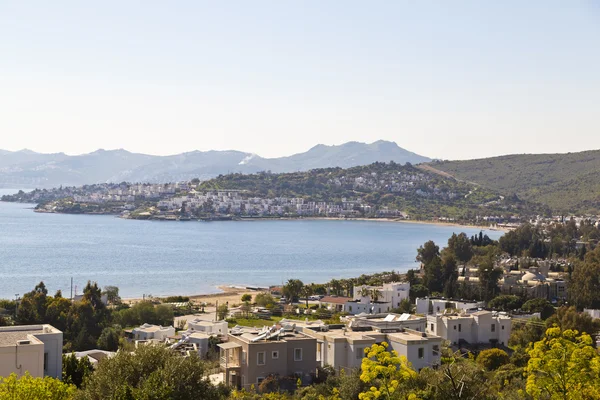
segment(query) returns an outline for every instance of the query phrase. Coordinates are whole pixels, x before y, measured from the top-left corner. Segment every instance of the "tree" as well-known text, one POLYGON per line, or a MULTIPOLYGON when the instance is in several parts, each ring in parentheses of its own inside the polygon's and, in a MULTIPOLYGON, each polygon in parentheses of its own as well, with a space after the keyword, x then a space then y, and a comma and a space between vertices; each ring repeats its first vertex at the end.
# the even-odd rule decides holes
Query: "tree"
POLYGON ((540 298, 536 298, 526 301, 521 308, 521 310, 527 313, 540 313, 540 319, 545 320, 551 316, 556 311, 552 305, 548 300, 540 298))
POLYGON ((445 297, 450 298, 454 297, 456 295, 457 289, 458 273, 456 259, 453 253, 447 252, 443 252, 442 261, 442 270, 443 292, 445 297))
POLYGON ((241 301, 244 302, 251 302, 252 298, 252 295, 247 293, 241 296, 241 301))
POLYGON ((429 291, 427 287, 421 284, 418 284, 414 286, 411 285, 409 293, 409 297, 412 302, 414 302, 416 298, 421 298, 425 297, 429 295, 429 291))
POLYGON ((498 282, 503 273, 502 269, 493 267, 493 263, 491 260, 487 260, 478 267, 480 289, 482 294, 481 296, 485 301, 489 301, 498 295, 500 291, 498 286, 498 282))
POLYGON ((521 297, 514 295, 500 295, 491 300, 488 304, 488 308, 489 307, 495 310, 507 312, 520 309, 523 303, 523 299, 521 297))
POLYGON ((301 289, 300 293, 305 300, 306 302, 306 307, 308 310, 309 306, 308 301, 309 301, 309 297, 313 294, 312 289, 309 285, 304 285, 301 289))
POLYGON ((96 371, 86 382, 83 389, 77 396, 77 400, 130 399, 152 399, 156 400, 181 399, 220 400, 225 393, 211 383, 206 375, 206 365, 194 351, 188 357, 182 357, 177 353, 167 348, 159 346, 141 346, 133 352, 118 352, 114 357, 103 360, 97 367, 96 371))
POLYGON ((410 299, 402 299, 400 303, 399 307, 393 310, 391 310, 395 313, 401 313, 399 314, 406 313, 412 313, 413 308, 413 304, 411 303, 410 299))
POLYGON ((431 259, 428 263, 424 265, 424 284, 427 288, 430 293, 441 293, 444 288, 443 273, 443 269, 440 257, 436 255, 435 257, 431 259))
POLYGON ((397 397, 405 387, 407 382, 417 377, 417 373, 413 369, 405 356, 399 356, 396 351, 387 352, 388 344, 384 341, 381 345, 375 344, 370 347, 365 349, 365 357, 362 359, 360 380, 371 386, 370 389, 358 395, 360 400, 383 399, 390 400, 397 397))
POLYGON ((115 305, 120 304, 121 300, 120 296, 119 295, 119 288, 116 286, 105 286, 102 292, 102 294, 106 295, 107 297, 107 301, 110 303, 115 305))
POLYGON ((63 364, 62 378, 65 383, 72 384, 79 388, 81 387, 85 379, 89 377, 93 372, 93 367, 88 357, 77 358, 74 353, 63 355, 63 359, 62 366, 63 364))
POLYGON ((600 308, 600 246, 598 246, 592 251, 587 251, 583 262, 577 262, 569 280, 569 288, 568 292, 569 302, 575 306, 580 312, 584 308, 600 308))
POLYGON ((282 291, 290 303, 297 301, 300 295, 302 288, 304 285, 302 281, 297 279, 291 279, 283 286, 282 291))
POLYGON ((448 241, 448 245, 447 249, 455 256, 457 260, 463 263, 467 263, 473 256, 473 252, 472 245, 468 237, 465 233, 461 233, 457 236, 454 232, 448 241))
POLYGON ((222 304, 217 307, 217 316, 219 320, 222 320, 226 318, 229 310, 227 304, 222 304))
POLYGON ((420 376, 427 384, 429 392, 424 398, 439 400, 464 400, 495 399, 496 397, 491 395, 490 384, 488 378, 482 368, 471 360, 452 357, 449 362, 443 364, 436 370, 426 368, 422 370, 420 376))
POLYGON ((434 242, 430 240, 420 247, 417 251, 417 255, 416 260, 420 262, 425 265, 429 264, 434 258, 439 256, 439 247, 434 242))
POLYGON ((271 307, 276 304, 276 301, 271 294, 267 293, 260 293, 255 296, 255 302, 258 306, 263 307, 267 307, 265 308, 271 307))
POLYGON ((531 318, 525 322, 513 323, 513 327, 511 331, 511 335, 509 339, 509 345, 513 348, 518 348, 525 349, 531 343, 539 341, 544 335, 546 329, 543 321, 538 318, 531 318))
POLYGON ((75 386, 60 381, 60 380, 48 377, 42 378, 34 378, 28 372, 20 378, 14 373, 7 377, 0 377, 0 400, 37 400, 41 399, 60 400, 71 400, 75 394, 76 390, 75 386))
POLYGON ((600 377, 599 373, 600 357, 594 348, 592 338, 586 334, 579 335, 577 331, 570 330, 562 331, 557 326, 547 330, 544 338, 534 344, 528 352, 530 359, 526 368, 527 378, 526 392, 535 399, 595 399, 600 398, 600 388, 597 382, 600 377))
POLYGON ((373 302, 376 303, 382 295, 381 291, 375 288, 374 288, 370 290, 370 295, 373 302))
POLYGON ((119 344, 121 327, 117 325, 118 326, 104 328, 97 342, 98 348, 102 350, 113 351, 117 351, 119 348, 119 344))
POLYGON ((496 370, 502 366, 509 363, 510 361, 508 354, 504 351, 496 348, 487 349, 480 352, 477 357, 476 362, 487 370, 490 371, 496 370))
POLYGON ((546 321, 546 327, 558 326, 562 330, 576 330, 579 332, 589 334, 593 336, 600 330, 600 320, 594 319, 588 314, 578 312, 575 307, 564 307, 564 306, 557 309, 555 314, 549 317, 546 321))

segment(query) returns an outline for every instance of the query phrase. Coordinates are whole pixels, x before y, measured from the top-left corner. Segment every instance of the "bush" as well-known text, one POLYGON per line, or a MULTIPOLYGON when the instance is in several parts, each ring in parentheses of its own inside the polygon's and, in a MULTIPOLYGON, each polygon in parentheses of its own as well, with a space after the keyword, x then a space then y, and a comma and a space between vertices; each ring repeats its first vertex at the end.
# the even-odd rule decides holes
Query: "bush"
POLYGON ((510 361, 508 354, 504 351, 496 348, 482 350, 477 357, 476 362, 487 370, 492 371, 497 369, 504 365, 508 364, 510 361))

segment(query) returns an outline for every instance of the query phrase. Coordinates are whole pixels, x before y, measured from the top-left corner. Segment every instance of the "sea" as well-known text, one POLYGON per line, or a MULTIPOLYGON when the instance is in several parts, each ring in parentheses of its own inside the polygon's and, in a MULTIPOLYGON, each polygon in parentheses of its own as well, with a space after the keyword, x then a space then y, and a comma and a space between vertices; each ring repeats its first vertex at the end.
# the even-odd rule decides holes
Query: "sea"
MULTIPOLYGON (((134 297, 217 293, 220 285, 258 286, 279 285, 292 278, 307 282, 324 283, 333 278, 348 278, 371 273, 394 270, 400 272, 419 267, 415 260, 418 247, 430 239, 443 247, 452 233, 466 232, 469 236, 479 233, 480 229, 426 224, 373 221, 317 220, 269 220, 196 222, 123 220, 114 216, 50 214, 34 213, 32 204, 0 202, 0 298, 14 298, 32 290, 38 282, 43 281, 51 294, 60 289, 65 296, 81 292, 87 281, 96 281, 100 286, 111 285, 119 287, 121 297, 134 297)), ((485 234, 496 240, 502 235, 501 231, 484 230, 485 234)), ((14 189, 0 189, 0 195, 14 193, 14 189)))

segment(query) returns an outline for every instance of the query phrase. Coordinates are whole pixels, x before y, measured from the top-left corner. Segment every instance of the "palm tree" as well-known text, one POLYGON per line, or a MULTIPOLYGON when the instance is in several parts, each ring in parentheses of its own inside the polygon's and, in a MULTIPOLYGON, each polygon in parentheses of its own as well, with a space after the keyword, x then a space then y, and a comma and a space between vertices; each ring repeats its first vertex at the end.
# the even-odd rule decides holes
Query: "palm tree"
POLYGON ((374 303, 377 302, 382 295, 382 293, 377 289, 375 288, 371 290, 370 294, 372 299, 374 303))
POLYGON ((313 291, 311 287, 307 285, 306 285, 302 287, 301 292, 302 297, 304 297, 306 301, 306 308, 308 311, 309 305, 308 306, 309 295, 310 297, 313 293, 313 291))
POLYGON ((367 297, 371 295, 371 291, 365 286, 363 286, 360 290, 359 294, 360 294, 361 297, 367 297))

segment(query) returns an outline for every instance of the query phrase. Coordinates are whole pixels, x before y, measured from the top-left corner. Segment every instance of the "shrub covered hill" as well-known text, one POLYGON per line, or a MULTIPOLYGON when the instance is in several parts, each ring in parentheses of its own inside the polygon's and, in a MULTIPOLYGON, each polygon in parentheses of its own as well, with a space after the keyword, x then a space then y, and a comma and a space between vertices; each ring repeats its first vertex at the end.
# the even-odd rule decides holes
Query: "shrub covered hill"
POLYGON ((600 150, 595 150, 575 153, 561 154, 541 154, 535 155, 527 154, 461 161, 451 161, 433 162, 426 165, 436 170, 449 174, 458 179, 474 183, 490 190, 497 191, 506 195, 515 194, 522 199, 547 205, 555 212, 582 214, 587 213, 596 214, 600 212, 600 150))
POLYGON ((410 164, 402 165, 393 162, 389 163, 377 162, 372 164, 344 169, 338 168, 314 169, 306 172, 280 173, 263 172, 254 174, 236 174, 222 175, 199 184, 198 190, 222 190, 226 189, 247 191, 247 195, 265 198, 280 197, 301 197, 308 201, 325 202, 360 199, 375 209, 380 210, 386 207, 401 210, 409 214, 411 219, 427 219, 439 217, 447 217, 459 220, 474 220, 476 216, 504 214, 521 215, 542 212, 537 206, 509 197, 502 196, 500 193, 416 167, 410 164))

